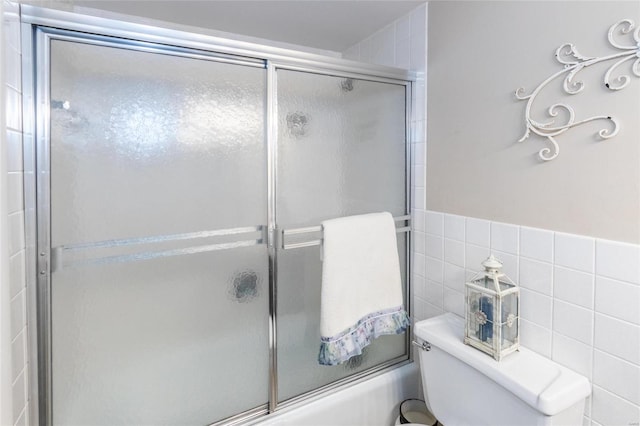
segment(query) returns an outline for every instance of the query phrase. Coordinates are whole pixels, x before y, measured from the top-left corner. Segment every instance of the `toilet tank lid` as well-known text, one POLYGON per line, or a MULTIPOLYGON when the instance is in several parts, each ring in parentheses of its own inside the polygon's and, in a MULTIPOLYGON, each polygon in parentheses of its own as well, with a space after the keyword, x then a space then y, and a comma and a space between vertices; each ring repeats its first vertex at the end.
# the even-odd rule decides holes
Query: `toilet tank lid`
POLYGON ((464 320, 451 312, 416 323, 414 332, 417 337, 428 342, 474 368, 503 387, 540 412, 550 416, 557 414, 570 407, 590 395, 590 384, 587 378, 551 360, 523 347, 519 351, 509 355, 498 362, 491 357, 463 343, 464 331, 464 320))

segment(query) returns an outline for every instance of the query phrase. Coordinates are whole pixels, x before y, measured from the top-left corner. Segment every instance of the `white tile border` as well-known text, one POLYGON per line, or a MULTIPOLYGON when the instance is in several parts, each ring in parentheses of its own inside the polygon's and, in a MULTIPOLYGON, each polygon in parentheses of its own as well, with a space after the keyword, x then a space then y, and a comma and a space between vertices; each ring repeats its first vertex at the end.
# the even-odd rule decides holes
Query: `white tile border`
MULTIPOLYGON (((443 241, 443 259, 430 262, 435 269, 430 276, 429 286, 442 285, 443 300, 436 305, 420 298, 420 313, 426 318, 448 311, 464 316, 464 306, 458 302, 463 299, 464 281, 480 268, 480 262, 491 253, 504 258, 506 267, 517 273, 509 276, 517 282, 522 278, 529 280, 526 284, 522 281, 523 296, 528 298, 524 305, 528 312, 521 322, 521 337, 523 345, 568 367, 592 379, 596 368, 600 387, 596 385, 596 401, 585 408, 586 425, 596 421, 608 424, 603 415, 603 400, 612 401, 629 411, 640 410, 637 397, 626 378, 605 378, 607 366, 614 365, 635 377, 640 368, 640 319, 631 308, 640 291, 636 272, 640 265, 639 246, 577 235, 427 210, 424 214, 427 219, 427 231, 439 236, 437 242, 443 241), (452 249, 460 237, 461 223, 464 223, 464 268, 459 265, 460 250, 452 249), (594 365, 595 351, 599 351, 598 366, 594 365), (535 276, 536 270, 543 275, 538 281, 535 276), (602 359, 610 361, 603 366, 602 359), (442 282, 437 281, 442 272, 442 282)), ((441 291, 432 287, 431 292, 437 296, 441 291)))

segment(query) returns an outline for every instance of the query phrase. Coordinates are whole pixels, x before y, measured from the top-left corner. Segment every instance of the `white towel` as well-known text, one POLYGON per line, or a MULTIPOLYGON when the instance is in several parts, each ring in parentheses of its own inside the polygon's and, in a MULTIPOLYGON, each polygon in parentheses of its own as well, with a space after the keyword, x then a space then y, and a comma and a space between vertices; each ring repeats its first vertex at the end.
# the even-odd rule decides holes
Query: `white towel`
POLYGON ((347 361, 351 356, 362 354, 362 349, 382 334, 398 334, 404 332, 409 323, 403 304, 402 286, 394 220, 390 213, 384 212, 323 221, 323 260, 320 327, 321 341, 319 364, 334 365, 347 361))

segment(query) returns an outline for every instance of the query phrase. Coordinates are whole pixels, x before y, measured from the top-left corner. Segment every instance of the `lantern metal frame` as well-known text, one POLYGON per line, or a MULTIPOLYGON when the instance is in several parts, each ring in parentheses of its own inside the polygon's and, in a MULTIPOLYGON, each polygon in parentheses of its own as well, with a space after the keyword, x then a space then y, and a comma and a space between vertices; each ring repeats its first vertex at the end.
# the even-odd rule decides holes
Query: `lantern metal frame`
POLYGON ((514 281, 501 271, 502 263, 492 255, 482 263, 485 270, 477 273, 469 280, 465 284, 465 326, 464 343, 492 356, 498 362, 505 356, 519 350, 520 344, 520 288, 514 281), (483 311, 472 312, 472 294, 478 293, 491 298, 492 319, 485 321, 490 321, 492 325, 491 344, 487 343, 475 335, 475 330, 471 329, 470 325, 472 321, 471 316, 483 311), (503 317, 503 300, 507 297, 515 294, 516 303, 516 314, 511 313, 505 320, 503 317), (504 347, 503 336, 503 325, 510 327, 516 326, 515 336, 509 340, 510 344, 504 347), (482 279, 489 279, 493 284, 493 288, 481 286, 475 283, 482 279), (501 289, 501 284, 508 285, 508 289, 501 289))

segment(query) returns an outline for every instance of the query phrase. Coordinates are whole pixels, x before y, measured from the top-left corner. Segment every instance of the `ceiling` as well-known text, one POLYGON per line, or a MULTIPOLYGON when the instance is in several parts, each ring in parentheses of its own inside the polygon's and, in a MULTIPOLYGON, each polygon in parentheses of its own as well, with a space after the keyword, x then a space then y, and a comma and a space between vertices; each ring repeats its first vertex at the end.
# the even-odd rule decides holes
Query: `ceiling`
POLYGON ((180 0, 173 1, 143 0, 70 0, 74 6, 94 8, 113 12, 228 32, 338 52, 343 51, 422 4, 426 0, 380 0, 374 1, 334 0, 330 1, 302 0, 223 1, 213 0, 204 1, 180 0))

